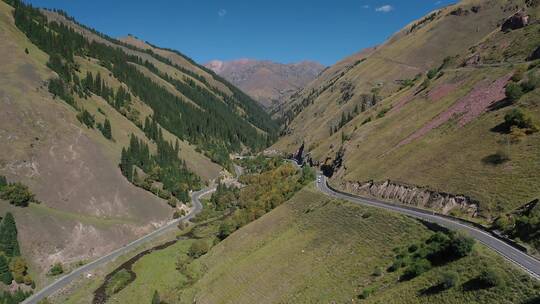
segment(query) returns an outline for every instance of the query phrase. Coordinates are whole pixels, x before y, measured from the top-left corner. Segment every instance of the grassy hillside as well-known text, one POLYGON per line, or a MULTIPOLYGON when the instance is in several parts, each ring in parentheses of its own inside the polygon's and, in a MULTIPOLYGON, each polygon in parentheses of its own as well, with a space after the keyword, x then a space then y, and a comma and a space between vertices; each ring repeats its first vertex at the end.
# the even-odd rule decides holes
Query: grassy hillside
POLYGON ((272 121, 256 103, 240 91, 177 52, 154 47, 150 50, 140 49, 102 35, 79 24, 59 12, 34 10, 17 1, 1 1, 0 6, 1 43, 0 50, 2 70, 0 78, 0 173, 6 176, 10 182, 21 181, 28 185, 41 204, 32 204, 23 210, 2 202, 2 211, 11 210, 20 225, 20 239, 23 253, 27 256, 38 287, 55 278, 44 276, 52 264, 60 262, 70 265, 99 256, 153 229, 171 218, 175 210, 166 204, 171 194, 184 201, 188 190, 186 185, 197 186, 199 179, 194 177, 193 172, 206 182, 218 177, 225 166, 230 166, 229 152, 245 149, 259 149, 272 140, 275 127, 272 121), (142 146, 148 146, 151 162, 127 164, 139 176, 130 183, 119 169, 123 149, 128 148, 132 134, 138 138, 142 146), (143 188, 159 194, 159 198, 143 188))
POLYGON ((393 272, 387 271, 398 252, 425 241, 435 233, 418 221, 376 209, 366 208, 330 199, 309 186, 299 192, 289 201, 252 223, 237 231, 212 248, 209 253, 197 259, 184 270, 178 270, 193 241, 181 241, 172 246, 146 256, 133 265, 137 279, 113 298, 109 303, 121 303, 127 301, 150 301, 155 289, 163 300, 169 303, 315 303, 512 303, 525 303, 535 297, 540 286, 525 274, 480 244, 474 245, 473 251, 469 256, 433 268, 411 280, 400 280, 406 268, 393 272), (500 275, 502 281, 495 287, 487 287, 475 283, 481 272, 489 268, 500 275), (444 273, 459 272, 453 287, 446 290, 436 289, 444 273), (194 284, 186 284, 190 280, 195 280, 194 284))
POLYGON ((536 62, 528 59, 540 42, 539 25, 534 23, 528 26, 506 32, 501 31, 500 24, 519 8, 525 8, 532 21, 540 16, 540 9, 536 3, 521 1, 464 1, 435 12, 411 24, 382 45, 373 50, 355 65, 341 68, 342 73, 335 72, 336 77, 320 79, 304 90, 296 102, 306 102, 302 110, 286 128, 283 136, 274 147, 289 152, 294 151, 304 142, 315 161, 330 164, 338 157, 343 162, 334 175, 335 183, 343 185, 349 182, 385 181, 390 180, 409 185, 426 187, 435 191, 465 195, 479 202, 479 217, 489 222, 502 212, 507 212, 527 203, 540 195, 539 164, 540 133, 523 129, 511 132, 503 117, 515 108, 531 119, 533 126, 540 121, 537 81, 538 69, 536 62), (516 81, 521 84, 534 82, 535 86, 518 100, 505 99, 505 88, 508 83, 516 81), (493 162, 502 155, 502 160, 493 162))

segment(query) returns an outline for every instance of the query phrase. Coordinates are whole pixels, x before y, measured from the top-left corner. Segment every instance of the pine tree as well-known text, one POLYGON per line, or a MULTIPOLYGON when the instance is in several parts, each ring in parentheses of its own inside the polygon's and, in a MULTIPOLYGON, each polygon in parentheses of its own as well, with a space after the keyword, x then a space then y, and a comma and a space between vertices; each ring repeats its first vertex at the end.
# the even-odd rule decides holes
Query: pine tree
POLYGON ((157 290, 155 290, 152 298, 152 302, 150 303, 155 304, 160 304, 161 302, 159 294, 157 290))
POLYGON ((102 133, 104 136, 106 138, 110 140, 112 139, 112 130, 110 122, 108 119, 105 119, 104 124, 102 129, 102 133))
POLYGON ((126 149, 124 148, 123 147, 121 154, 121 161, 120 168, 124 176, 130 181, 132 180, 133 165, 132 164, 131 159, 126 149))
POLYGON ((0 191, 1 191, 3 187, 7 185, 7 180, 5 176, 1 176, 0 174, 0 191))
POLYGON ((7 285, 11 284, 13 278, 9 269, 9 264, 8 266, 7 260, 4 255, 0 255, 0 281, 7 285))
POLYGON ((17 230, 15 220, 12 214, 8 212, 0 224, 0 249, 5 255, 9 257, 20 256, 20 250, 17 238, 17 230))

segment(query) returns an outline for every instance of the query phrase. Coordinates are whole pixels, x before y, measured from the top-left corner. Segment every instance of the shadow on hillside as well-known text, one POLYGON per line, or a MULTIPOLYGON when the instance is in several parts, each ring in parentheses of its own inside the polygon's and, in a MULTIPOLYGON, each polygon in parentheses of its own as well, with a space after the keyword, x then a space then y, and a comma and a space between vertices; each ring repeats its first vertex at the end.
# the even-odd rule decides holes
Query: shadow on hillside
POLYGON ((510 161, 509 157, 504 154, 499 153, 495 153, 482 158, 482 162, 485 164, 495 166, 503 164, 506 162, 510 161))
POLYGON ((483 281, 479 278, 474 278, 468 281, 463 284, 463 290, 466 291, 474 291, 483 289, 487 289, 493 286, 488 285, 483 281))
POLYGON ((431 286, 427 288, 420 290, 419 295, 422 296, 427 296, 437 294, 445 290, 444 285, 442 284, 436 284, 438 285, 431 286))
POLYGON ((450 230, 446 228, 435 223, 430 222, 419 219, 417 219, 418 221, 428 229, 434 232, 438 232, 449 233, 450 231, 450 230))
POLYGON ((488 107, 488 110, 489 112, 496 111, 509 106, 513 104, 512 103, 509 99, 505 98, 505 99, 498 101, 492 104, 488 107))
POLYGON ((521 303, 524 304, 540 304, 540 295, 538 296, 536 296, 532 298, 528 299, 521 303))
POLYGON ((505 122, 503 122, 490 129, 491 133, 492 132, 503 134, 509 134, 510 132, 510 126, 505 122))

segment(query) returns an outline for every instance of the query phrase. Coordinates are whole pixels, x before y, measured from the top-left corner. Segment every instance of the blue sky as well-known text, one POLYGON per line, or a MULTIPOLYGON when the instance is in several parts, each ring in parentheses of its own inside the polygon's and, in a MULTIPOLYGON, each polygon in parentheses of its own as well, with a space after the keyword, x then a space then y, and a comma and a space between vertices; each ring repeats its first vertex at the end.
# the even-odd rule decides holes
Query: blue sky
POLYGON ((228 60, 242 58, 267 59, 287 63, 305 60, 313 60, 329 65, 364 48, 381 43, 405 25, 435 9, 456 2, 452 0, 278 0, 154 0, 150 1, 136 0, 129 1, 103 0, 26 0, 36 6, 63 9, 79 21, 113 37, 123 36, 129 33, 157 45, 178 50, 201 63, 215 59, 228 60))

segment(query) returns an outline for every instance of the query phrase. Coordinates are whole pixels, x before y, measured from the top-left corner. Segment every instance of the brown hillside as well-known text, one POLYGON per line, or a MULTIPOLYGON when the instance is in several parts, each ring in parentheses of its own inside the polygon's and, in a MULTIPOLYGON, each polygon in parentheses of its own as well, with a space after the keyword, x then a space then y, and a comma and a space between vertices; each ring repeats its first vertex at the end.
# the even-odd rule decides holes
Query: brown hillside
MULTIPOLYGON (((530 132, 517 140, 508 131, 503 131, 504 116, 514 108, 531 116, 533 121, 539 122, 538 89, 528 92, 518 101, 511 104, 505 101, 505 87, 516 71, 525 69, 521 83, 536 79, 539 67, 532 61, 527 61, 540 42, 538 19, 540 8, 527 1, 467 1, 439 10, 413 23, 367 55, 353 67, 347 66, 333 73, 336 77, 328 77, 316 80, 299 94, 293 102, 302 106, 297 116, 292 112, 285 113, 294 119, 284 129, 284 136, 274 147, 292 153, 304 142, 315 160, 335 166, 334 182, 344 187, 353 187, 351 183, 382 182, 389 180, 414 187, 419 186, 443 193, 461 194, 479 202, 479 217, 491 219, 502 211, 511 210, 539 196, 540 183, 537 172, 540 168, 539 132, 530 132), (501 30, 501 24, 519 9, 524 9, 532 20, 528 26, 505 32, 501 30), (496 155, 508 155, 502 163, 491 163, 496 155), (435 68, 431 80, 427 81, 427 71, 435 68)), ((465 208, 446 206, 442 209, 458 216, 465 208)), ((394 197, 397 201, 418 204, 402 198, 394 197)))

